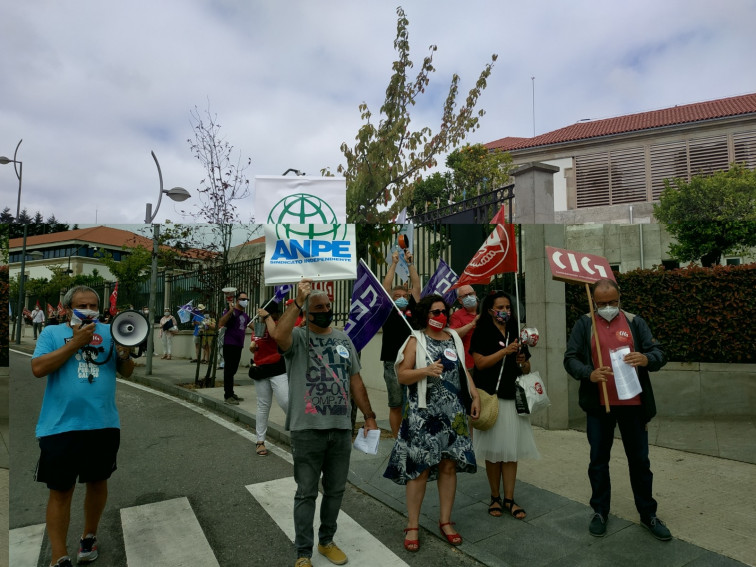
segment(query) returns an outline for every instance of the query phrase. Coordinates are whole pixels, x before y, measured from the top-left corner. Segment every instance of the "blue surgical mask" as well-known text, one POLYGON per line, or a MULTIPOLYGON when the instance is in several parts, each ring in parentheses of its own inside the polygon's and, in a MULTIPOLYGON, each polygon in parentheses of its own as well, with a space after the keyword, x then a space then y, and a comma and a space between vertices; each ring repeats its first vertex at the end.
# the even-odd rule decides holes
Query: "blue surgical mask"
POLYGON ((470 295, 463 298, 462 299, 462 303, 465 308, 471 308, 476 306, 477 304, 477 297, 474 295, 470 295))
POLYGON ((409 303, 408 299, 403 297, 401 297, 397 299, 396 298, 395 303, 397 307, 402 310, 406 309, 409 303))

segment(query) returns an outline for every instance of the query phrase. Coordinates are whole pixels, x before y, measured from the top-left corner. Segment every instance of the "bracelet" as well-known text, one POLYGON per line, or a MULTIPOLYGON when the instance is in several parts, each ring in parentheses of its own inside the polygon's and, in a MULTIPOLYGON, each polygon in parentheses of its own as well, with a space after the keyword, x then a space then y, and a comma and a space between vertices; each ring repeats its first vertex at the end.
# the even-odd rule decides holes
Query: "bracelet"
POLYGON ((302 311, 302 306, 299 305, 296 301, 296 299, 294 299, 293 302, 294 306, 300 311, 302 311))
POLYGON ((374 411, 373 413, 372 411, 364 415, 363 413, 363 416, 364 420, 371 419, 376 419, 376 415, 374 411))

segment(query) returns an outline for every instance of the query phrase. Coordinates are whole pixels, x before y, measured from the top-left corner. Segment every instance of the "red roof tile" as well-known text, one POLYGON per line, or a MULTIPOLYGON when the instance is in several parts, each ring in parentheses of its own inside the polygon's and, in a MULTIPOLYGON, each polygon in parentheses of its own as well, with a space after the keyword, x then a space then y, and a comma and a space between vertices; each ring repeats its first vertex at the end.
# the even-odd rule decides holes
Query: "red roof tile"
POLYGON ((500 149, 508 151, 580 140, 675 125, 756 113, 756 93, 679 106, 658 110, 593 121, 581 122, 531 138, 507 137, 484 144, 489 149, 500 149))

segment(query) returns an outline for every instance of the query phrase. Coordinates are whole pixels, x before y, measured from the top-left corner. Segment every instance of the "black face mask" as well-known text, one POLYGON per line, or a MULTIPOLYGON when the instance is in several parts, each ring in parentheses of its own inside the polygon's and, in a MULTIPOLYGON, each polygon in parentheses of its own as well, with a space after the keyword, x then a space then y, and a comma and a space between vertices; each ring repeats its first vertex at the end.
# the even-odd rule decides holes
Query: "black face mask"
POLYGON ((326 312, 316 312, 310 314, 312 318, 311 321, 313 324, 321 328, 327 328, 332 324, 334 314, 332 309, 326 312))

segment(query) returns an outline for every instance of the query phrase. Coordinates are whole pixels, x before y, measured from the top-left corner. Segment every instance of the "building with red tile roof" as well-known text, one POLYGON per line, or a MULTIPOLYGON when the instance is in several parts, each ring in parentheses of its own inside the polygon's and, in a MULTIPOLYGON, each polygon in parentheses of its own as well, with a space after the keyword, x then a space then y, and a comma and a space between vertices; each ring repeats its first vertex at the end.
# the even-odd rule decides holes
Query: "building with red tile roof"
POLYGON ((652 203, 658 201, 666 179, 677 178, 689 179, 693 175, 727 169, 732 162, 744 162, 749 168, 756 168, 756 93, 597 120, 583 121, 530 138, 507 137, 487 143, 486 148, 510 151, 515 164, 541 162, 561 167, 554 177, 554 193, 555 221, 563 223, 652 221, 652 203))

